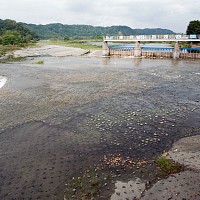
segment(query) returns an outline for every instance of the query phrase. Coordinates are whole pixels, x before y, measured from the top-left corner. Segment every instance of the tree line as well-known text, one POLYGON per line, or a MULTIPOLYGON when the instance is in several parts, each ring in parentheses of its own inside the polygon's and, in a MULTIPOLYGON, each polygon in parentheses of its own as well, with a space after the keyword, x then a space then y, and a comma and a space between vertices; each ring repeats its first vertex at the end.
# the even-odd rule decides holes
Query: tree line
POLYGON ((0 18, 0 44, 3 45, 11 45, 22 46, 30 42, 31 41, 38 40, 39 38, 36 33, 25 27, 24 26, 22 23, 17 23, 16 21, 7 19, 8 20, 1 20, 0 18))
POLYGON ((147 29, 133 29, 127 26, 114 26, 106 27, 86 25, 65 25, 58 23, 54 23, 56 24, 39 25, 31 24, 24 24, 26 27, 33 31, 37 33, 38 36, 42 39, 59 38, 63 38, 67 36, 72 39, 76 39, 95 38, 101 38, 102 36, 111 35, 116 35, 120 32, 124 35, 138 35, 159 34, 174 34, 174 32, 170 30, 166 29, 157 28, 147 29))
MULTIPOLYGON (((120 33, 124 35, 144 35, 165 34, 176 34, 172 31, 167 29, 156 28, 152 29, 133 29, 127 26, 114 26, 106 27, 86 25, 64 25, 59 23, 43 25, 28 24, 17 22, 13 20, 0 20, 0 45, 12 45, 23 46, 31 41, 35 41, 39 39, 61 38, 65 40, 73 39, 92 38, 100 38, 106 35, 116 35, 120 33)), ((186 31, 187 34, 200 34, 200 20, 194 20, 190 21, 186 31)))

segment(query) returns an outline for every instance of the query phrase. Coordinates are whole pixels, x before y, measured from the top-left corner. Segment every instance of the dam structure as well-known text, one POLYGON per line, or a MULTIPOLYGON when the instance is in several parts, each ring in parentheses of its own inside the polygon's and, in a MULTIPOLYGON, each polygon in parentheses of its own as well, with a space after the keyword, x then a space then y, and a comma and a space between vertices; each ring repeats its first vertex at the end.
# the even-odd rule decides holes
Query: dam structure
POLYGON ((187 59, 200 59, 200 48, 180 48, 180 42, 185 42, 189 43, 196 42, 200 43, 200 35, 185 35, 181 34, 183 35, 142 35, 120 36, 107 36, 103 38, 103 56, 111 56, 115 55, 122 56, 131 56, 137 58, 147 57, 149 58, 153 57, 154 58, 158 57, 163 58, 167 58, 180 59, 178 58, 187 59), (174 43, 173 48, 153 47, 144 47, 140 44, 143 43, 147 43, 145 42, 156 43, 174 43), (117 45, 109 46, 109 42, 115 43, 126 44, 124 45, 117 45), (130 45, 131 42, 134 45, 130 45), (125 45, 128 43, 129 45, 125 45))

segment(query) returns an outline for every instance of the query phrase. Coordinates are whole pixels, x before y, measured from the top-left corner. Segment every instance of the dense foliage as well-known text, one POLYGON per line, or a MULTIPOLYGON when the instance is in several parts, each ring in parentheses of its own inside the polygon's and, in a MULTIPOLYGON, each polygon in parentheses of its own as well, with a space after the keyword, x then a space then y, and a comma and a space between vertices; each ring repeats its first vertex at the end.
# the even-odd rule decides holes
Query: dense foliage
POLYGON ((192 34, 200 34, 200 21, 198 20, 192 20, 194 21, 190 21, 189 25, 188 25, 186 33, 189 35, 192 34))
POLYGON ((172 30, 156 28, 152 29, 133 29, 127 26, 117 26, 103 27, 99 26, 95 27, 90 25, 64 25, 59 23, 42 25, 19 23, 13 20, 0 20, 0 43, 6 45, 4 44, 9 44, 16 45, 26 43, 32 40, 37 40, 38 38, 43 39, 57 38, 61 38, 65 40, 73 39, 96 38, 102 38, 102 36, 111 35, 125 35, 135 35, 158 34, 174 34, 172 30))
POLYGON ((32 40, 37 40, 38 38, 37 34, 32 31, 24 26, 22 23, 17 23, 16 21, 12 20, 1 20, 0 18, 0 44, 5 45, 22 45, 31 41, 32 40))
POLYGON ((69 36, 74 38, 72 39, 78 39, 86 37, 94 38, 107 35, 119 35, 117 34, 121 32, 124 35, 132 35, 139 34, 137 35, 144 34, 174 34, 174 32, 170 30, 166 29, 162 29, 158 28, 154 29, 133 29, 127 26, 120 26, 102 27, 98 26, 96 27, 89 25, 65 25, 58 23, 54 23, 56 24, 39 25, 31 24, 24 24, 25 26, 36 33, 41 39, 58 38, 62 38, 65 36, 69 36))

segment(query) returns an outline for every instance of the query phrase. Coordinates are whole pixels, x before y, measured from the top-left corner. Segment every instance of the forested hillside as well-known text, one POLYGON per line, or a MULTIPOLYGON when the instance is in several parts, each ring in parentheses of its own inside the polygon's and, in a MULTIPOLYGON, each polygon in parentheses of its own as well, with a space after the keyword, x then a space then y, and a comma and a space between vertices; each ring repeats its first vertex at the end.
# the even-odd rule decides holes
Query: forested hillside
POLYGON ((17 23, 16 21, 7 19, 8 20, 1 20, 0 18, 0 32, 1 42, 4 42, 4 38, 6 41, 8 38, 8 36, 18 37, 18 40, 22 40, 19 42, 29 42, 31 40, 38 39, 38 37, 36 33, 32 31, 28 28, 27 28, 21 23, 17 23))
POLYGON ((118 26, 102 27, 98 26, 96 27, 89 25, 65 25, 58 23, 54 24, 41 25, 29 24, 24 24, 24 27, 25 26, 36 33, 41 39, 56 38, 67 36, 73 37, 74 39, 78 39, 84 37, 95 37, 109 35, 118 35, 118 33, 122 33, 124 35, 146 34, 174 34, 174 32, 170 30, 166 29, 154 28, 156 29, 133 29, 127 26, 118 26))
POLYGON ((116 35, 120 34, 125 35, 131 35, 160 34, 174 34, 174 32, 170 30, 157 28, 151 29, 145 28, 147 29, 133 29, 127 26, 114 26, 106 27, 86 25, 65 25, 58 23, 44 25, 28 24, 19 22, 19 23, 13 20, 1 20, 0 18, 0 34, 1 40, 2 42, 3 35, 7 34, 8 35, 13 34, 16 36, 18 35, 22 40, 27 41, 40 38, 40 39, 59 38, 63 38, 66 36, 70 37, 74 39, 87 38, 93 38, 100 37, 108 35, 116 35))
POLYGON ((0 18, 0 44, 7 45, 11 44, 12 45, 19 45, 30 42, 32 40, 37 40, 38 38, 37 34, 24 26, 22 23, 17 23, 16 21, 12 20, 1 20, 0 18))

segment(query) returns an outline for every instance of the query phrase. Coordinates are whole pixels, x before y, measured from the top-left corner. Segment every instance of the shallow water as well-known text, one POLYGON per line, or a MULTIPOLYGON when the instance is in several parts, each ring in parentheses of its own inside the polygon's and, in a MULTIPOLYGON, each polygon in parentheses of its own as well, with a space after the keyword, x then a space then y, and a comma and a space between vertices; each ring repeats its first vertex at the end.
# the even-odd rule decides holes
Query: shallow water
MULTIPOLYGON (((29 59, 20 63, 0 64, 0 73, 8 78, 7 82, 0 91, 0 199, 50 199, 62 199, 66 183, 74 177, 79 176, 87 169, 100 165, 110 174, 126 174, 129 178, 133 176, 132 172, 139 169, 137 165, 123 164, 130 160, 139 160, 150 161, 171 147, 172 143, 182 137, 199 134, 200 94, 200 77, 199 73, 200 67, 199 61, 149 60, 114 58, 65 57, 61 58, 49 57, 40 57, 29 59), (123 162, 116 165, 111 162, 117 155, 123 162), (44 60, 44 65, 34 64, 39 60, 44 60)), ((109 197, 100 195, 97 199, 106 199, 109 197)), ((136 175, 142 177, 141 172, 136 175)), ((105 191, 101 193, 107 195, 105 191)))
POLYGON ((0 89, 6 84, 7 80, 7 78, 3 76, 0 76, 0 89))

